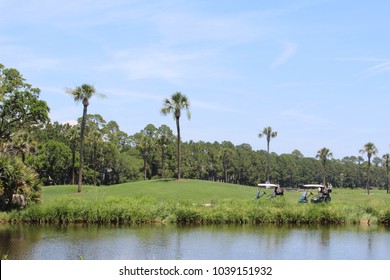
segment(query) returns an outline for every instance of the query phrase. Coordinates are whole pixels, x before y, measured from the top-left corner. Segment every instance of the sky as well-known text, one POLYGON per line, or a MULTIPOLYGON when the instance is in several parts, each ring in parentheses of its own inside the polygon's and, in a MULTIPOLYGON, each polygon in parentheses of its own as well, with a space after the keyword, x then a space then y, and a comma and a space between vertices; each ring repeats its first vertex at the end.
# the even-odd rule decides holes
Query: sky
POLYGON ((187 119, 185 113, 180 120, 182 141, 229 141, 236 145, 247 143, 255 150, 266 150, 266 140, 257 136, 266 127, 271 126, 279 135, 271 140, 270 151, 279 154, 290 153, 297 148, 306 157, 315 157, 318 150, 326 146, 338 160, 346 156, 357 156, 366 143, 373 142, 379 150, 378 157, 390 152, 390 31, 390 2, 385 0, 362 1, 346 0, 298 0, 294 1, 170 0, 0 0, 0 63, 7 68, 15 68, 20 71, 28 83, 41 89, 40 98, 49 104, 51 121, 66 122, 74 120, 82 116, 82 105, 76 102, 64 90, 89 83, 107 98, 92 98, 87 113, 101 115, 107 121, 117 121, 121 130, 131 135, 152 123, 157 127, 165 123, 177 134, 173 117, 160 115, 163 100, 176 92, 184 93, 190 101, 191 120, 187 119))

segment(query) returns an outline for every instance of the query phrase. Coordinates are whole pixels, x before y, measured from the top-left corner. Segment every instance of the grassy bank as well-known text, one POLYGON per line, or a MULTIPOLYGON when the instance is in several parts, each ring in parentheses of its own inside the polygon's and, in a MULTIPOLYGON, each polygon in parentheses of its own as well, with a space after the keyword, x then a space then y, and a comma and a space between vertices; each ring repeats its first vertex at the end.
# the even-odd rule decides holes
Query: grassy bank
POLYGON ((58 186, 45 188, 43 194, 43 204, 31 206, 22 211, 16 211, 9 213, 1 213, 0 218, 3 222, 51 224, 78 223, 110 224, 169 223, 194 223, 205 224, 228 223, 247 223, 308 224, 338 224, 357 223, 390 225, 390 196, 383 191, 373 191, 370 196, 364 194, 364 190, 355 190, 335 189, 332 198, 332 202, 328 204, 297 204, 300 193, 295 191, 286 192, 284 197, 270 199, 265 196, 258 200, 254 199, 257 188, 203 181, 192 180, 179 182, 171 180, 159 180, 138 182, 107 187, 90 187, 86 186, 81 194, 76 194, 76 186, 58 186))
POLYGON ((356 223, 389 224, 390 218, 390 205, 379 207, 371 207, 367 205, 343 205, 323 204, 319 205, 311 204, 289 204, 283 199, 266 200, 262 202, 251 200, 221 200, 210 206, 196 205, 189 201, 171 201, 159 202, 149 198, 108 198, 96 201, 79 198, 60 198, 44 204, 30 207, 23 211, 15 211, 7 214, 8 221, 17 223, 21 222, 43 224, 48 223, 53 224, 76 223, 109 224, 167 223, 198 223, 202 224, 231 223, 266 223, 289 224, 333 224, 356 223))

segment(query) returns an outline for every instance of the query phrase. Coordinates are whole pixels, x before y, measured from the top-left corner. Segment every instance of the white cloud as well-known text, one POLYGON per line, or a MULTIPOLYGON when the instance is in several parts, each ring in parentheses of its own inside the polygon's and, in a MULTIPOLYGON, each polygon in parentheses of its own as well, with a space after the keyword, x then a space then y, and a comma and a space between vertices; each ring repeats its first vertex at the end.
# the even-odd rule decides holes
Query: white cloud
POLYGON ((286 63, 297 51, 298 45, 294 43, 288 42, 287 42, 283 44, 283 49, 281 53, 272 64, 271 68, 274 69, 286 63))
POLYGON ((16 42, 16 38, 12 38, 4 39, 0 37, 0 50, 2 62, 7 68, 15 68, 19 70, 28 70, 36 72, 44 70, 49 70, 59 68, 61 67, 62 62, 59 58, 55 58, 49 55, 33 49, 16 42))
POLYGON ((390 59, 385 59, 387 60, 383 60, 382 62, 371 67, 370 67, 364 71, 365 77, 367 77, 390 71, 390 59))
POLYGON ((155 24, 162 36, 166 42, 174 43, 179 41, 181 43, 186 42, 209 43, 228 44, 252 41, 261 36, 261 27, 254 23, 257 19, 254 14, 249 13, 224 16, 217 16, 211 17, 196 13, 175 13, 177 14, 161 15, 155 18, 155 24))
POLYGON ((220 60, 220 53, 221 49, 210 46, 201 47, 197 48, 187 47, 180 49, 174 46, 166 45, 162 43, 147 46, 143 48, 132 48, 115 51, 108 55, 111 58, 99 68, 103 71, 120 71, 130 80, 156 79, 157 81, 166 82, 172 85, 188 86, 194 82, 199 84, 205 81, 238 78, 237 74, 234 69, 225 66, 220 60))
POLYGON ((103 70, 110 70, 112 69, 124 71, 130 80, 146 79, 151 78, 174 80, 180 78, 183 74, 183 65, 197 58, 197 54, 174 53, 173 51, 156 46, 143 49, 130 49, 117 52, 113 54, 112 53, 113 61, 102 67, 103 70))
POLYGON ((26 0, 20 1, 16 0, 12 1, 3 1, 2 5, 3 15, 0 21, 11 23, 13 22, 33 24, 51 22, 51 24, 62 24, 72 25, 75 21, 90 25, 92 18, 96 19, 96 21, 92 21, 93 24, 103 21, 105 17, 91 17, 89 16, 100 12, 106 12, 122 3, 122 0, 114 0, 110 1, 102 0, 58 0, 54 1, 50 0, 26 0))
POLYGON ((301 88, 316 85, 314 84, 308 83, 292 82, 288 82, 284 83, 276 84, 276 87, 279 88, 301 88))
POLYGON ((317 101, 308 102, 294 103, 296 104, 281 110, 280 114, 283 118, 293 122, 299 122, 306 125, 309 124, 326 124, 330 122, 323 117, 324 111, 322 105, 322 100, 315 100, 317 101))
POLYGON ((297 119, 301 121, 307 122, 311 122, 317 119, 317 117, 313 114, 292 108, 288 108, 290 109, 283 110, 281 113, 281 115, 288 118, 289 119, 297 119))
POLYGON ((234 109, 221 105, 223 104, 217 103, 219 104, 212 102, 206 102, 197 100, 193 100, 192 102, 191 100, 191 105, 193 105, 195 107, 212 111, 218 112, 233 113, 244 114, 244 112, 236 109, 234 107, 234 109))
POLYGON ((333 58, 334 60, 341 61, 349 61, 366 62, 372 62, 383 61, 383 58, 379 58, 374 56, 358 56, 354 57, 337 57, 333 58))
POLYGON ((358 62, 376 64, 374 65, 369 67, 364 70, 361 74, 362 78, 367 78, 381 73, 390 71, 390 59, 386 58, 382 58, 373 56, 357 56, 357 57, 335 58, 333 58, 337 61, 358 62))
POLYGON ((78 121, 74 120, 70 120, 62 122, 62 124, 69 124, 70 126, 74 126, 78 125, 78 121))
POLYGON ((116 88, 107 88, 103 91, 108 93, 107 94, 110 98, 106 101, 111 102, 112 99, 114 104, 118 102, 117 98, 123 100, 123 98, 131 98, 132 101, 137 100, 141 100, 158 101, 162 103, 163 99, 165 96, 158 94, 153 94, 149 92, 136 91, 132 90, 127 90, 116 88))

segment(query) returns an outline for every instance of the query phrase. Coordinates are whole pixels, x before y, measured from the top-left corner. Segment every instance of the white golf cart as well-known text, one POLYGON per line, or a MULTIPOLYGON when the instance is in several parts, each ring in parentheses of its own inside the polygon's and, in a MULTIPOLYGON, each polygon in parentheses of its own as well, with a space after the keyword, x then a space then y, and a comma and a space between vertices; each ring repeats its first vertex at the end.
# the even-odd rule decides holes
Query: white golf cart
POLYGON ((275 198, 273 197, 279 196, 283 196, 284 194, 284 189, 277 184, 265 183, 261 183, 257 185, 259 187, 258 191, 256 195, 256 199, 258 199, 267 194, 264 190, 262 195, 261 192, 261 188, 264 187, 266 188, 264 189, 271 189, 273 190, 272 194, 268 195, 268 197, 275 198))
POLYGON ((328 187, 321 184, 306 184, 299 187, 304 190, 299 200, 297 201, 300 203, 306 203, 308 202, 308 198, 313 195, 313 198, 311 198, 311 203, 319 203, 324 202, 328 203, 331 201, 330 192, 331 192, 329 188, 328 187), (311 191, 309 190, 317 190, 317 194, 315 197, 311 191))

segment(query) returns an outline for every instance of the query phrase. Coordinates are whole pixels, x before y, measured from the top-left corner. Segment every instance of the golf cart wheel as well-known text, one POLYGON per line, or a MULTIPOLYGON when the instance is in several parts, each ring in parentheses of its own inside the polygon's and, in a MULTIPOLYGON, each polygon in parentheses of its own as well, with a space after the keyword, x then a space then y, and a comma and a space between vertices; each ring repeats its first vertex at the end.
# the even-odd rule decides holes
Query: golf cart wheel
POLYGON ((326 197, 325 200, 326 203, 328 203, 332 200, 331 199, 330 197, 326 197))

